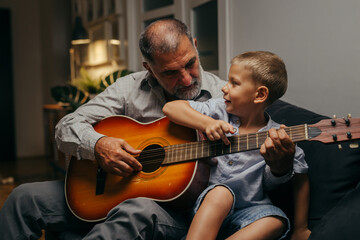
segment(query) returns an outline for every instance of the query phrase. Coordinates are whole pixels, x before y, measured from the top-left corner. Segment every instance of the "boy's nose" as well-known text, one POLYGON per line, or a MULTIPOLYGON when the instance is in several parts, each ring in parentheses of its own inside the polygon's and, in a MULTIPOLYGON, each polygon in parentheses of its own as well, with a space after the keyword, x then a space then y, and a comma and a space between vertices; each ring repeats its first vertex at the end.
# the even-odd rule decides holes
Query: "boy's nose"
POLYGON ((228 87, 226 83, 222 88, 223 89, 221 89, 223 93, 226 93, 228 91, 228 87))

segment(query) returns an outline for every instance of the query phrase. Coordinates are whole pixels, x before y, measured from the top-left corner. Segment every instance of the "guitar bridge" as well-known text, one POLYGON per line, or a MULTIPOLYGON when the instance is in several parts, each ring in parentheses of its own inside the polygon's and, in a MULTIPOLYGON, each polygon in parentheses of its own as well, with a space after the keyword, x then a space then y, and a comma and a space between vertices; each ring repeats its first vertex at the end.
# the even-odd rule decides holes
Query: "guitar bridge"
POLYGON ((106 175, 107 175, 105 171, 100 167, 99 166, 97 170, 96 181, 96 195, 99 195, 104 193, 105 187, 106 175))

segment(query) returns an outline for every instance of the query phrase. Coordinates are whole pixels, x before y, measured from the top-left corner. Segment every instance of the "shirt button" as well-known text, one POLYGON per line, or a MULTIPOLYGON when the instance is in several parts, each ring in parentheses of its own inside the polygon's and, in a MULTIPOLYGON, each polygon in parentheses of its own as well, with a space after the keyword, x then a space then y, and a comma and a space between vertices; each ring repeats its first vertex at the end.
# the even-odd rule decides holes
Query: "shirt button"
POLYGON ((234 161, 233 163, 233 160, 231 160, 228 162, 228 166, 229 164, 230 166, 233 165, 234 161))

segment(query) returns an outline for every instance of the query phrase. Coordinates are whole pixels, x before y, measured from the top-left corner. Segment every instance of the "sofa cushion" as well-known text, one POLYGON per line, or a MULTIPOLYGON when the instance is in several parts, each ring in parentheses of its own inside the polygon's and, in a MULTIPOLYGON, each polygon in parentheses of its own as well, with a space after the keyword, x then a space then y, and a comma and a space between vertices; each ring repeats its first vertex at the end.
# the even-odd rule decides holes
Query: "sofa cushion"
POLYGON ((323 216, 319 224, 316 225, 313 229, 309 239, 312 240, 327 240, 350 239, 358 239, 360 235, 360 228, 356 225, 358 225, 358 219, 360 219, 360 183, 354 190, 350 191, 329 211, 323 216))
MULTIPOLYGON (((360 180, 360 148, 350 148, 350 142, 343 142, 340 149, 338 144, 326 144, 314 141, 298 142, 298 146, 302 148, 305 153, 305 158, 309 166, 310 196, 309 223, 309 228, 311 229, 318 224, 320 219, 332 208, 350 191, 354 189, 360 180)), ((266 110, 276 122, 284 124, 288 126, 296 125, 306 123, 312 124, 329 117, 320 115, 310 111, 282 101, 278 100, 266 110)), ((280 187, 271 194, 274 204, 278 204, 292 217, 291 196, 289 184, 280 187)), ((353 142, 360 144, 360 140, 354 140, 353 142)))

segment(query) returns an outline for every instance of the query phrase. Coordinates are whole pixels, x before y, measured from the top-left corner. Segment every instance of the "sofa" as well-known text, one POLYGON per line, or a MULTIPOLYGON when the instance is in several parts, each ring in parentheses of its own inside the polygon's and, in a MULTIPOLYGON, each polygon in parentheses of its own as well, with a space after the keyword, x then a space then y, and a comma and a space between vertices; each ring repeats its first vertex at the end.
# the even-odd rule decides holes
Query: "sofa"
MULTIPOLYGON (((360 155, 359 140, 353 140, 351 141, 326 144, 315 141, 307 141, 299 142, 298 146, 304 150, 305 154, 305 158, 309 166, 308 176, 310 183, 310 202, 308 218, 308 224, 309 228, 312 232, 309 239, 314 240, 323 239, 329 240, 360 239, 360 199, 360 155)), ((284 101, 278 100, 266 110, 276 122, 290 126, 302 124, 306 123, 313 124, 323 119, 329 119, 329 117, 318 114, 297 106, 288 103, 284 101)), ((287 183, 270 192, 273 203, 281 208, 292 218, 293 213, 291 187, 291 183, 287 183)))

